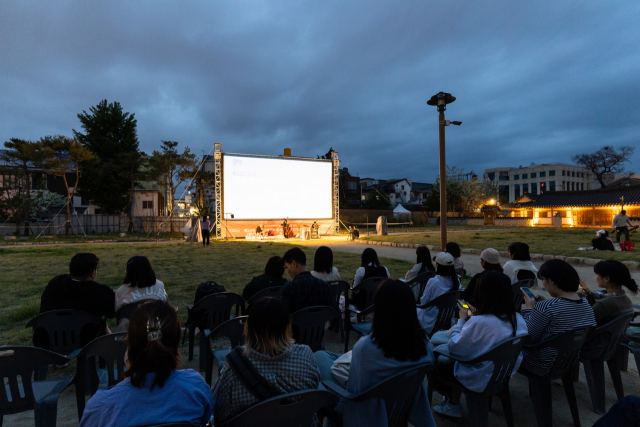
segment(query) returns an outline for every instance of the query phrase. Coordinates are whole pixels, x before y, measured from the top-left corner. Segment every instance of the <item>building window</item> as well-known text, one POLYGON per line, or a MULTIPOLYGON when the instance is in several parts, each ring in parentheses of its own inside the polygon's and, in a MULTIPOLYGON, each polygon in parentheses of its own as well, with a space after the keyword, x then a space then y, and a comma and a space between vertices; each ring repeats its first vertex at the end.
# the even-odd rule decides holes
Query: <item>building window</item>
POLYGON ((357 183, 355 182, 348 182, 348 189, 356 189, 357 187, 357 183))
POLYGON ((509 203, 509 185, 500 185, 498 188, 499 192, 498 197, 499 203, 504 204, 509 203))
POLYGON ((405 186, 403 185, 401 185, 401 189, 404 190, 405 186))
POLYGON ((548 191, 556 191, 556 185, 555 181, 549 181, 549 187, 548 191))
POLYGON ((557 175, 554 173, 556 172, 555 170, 551 170, 550 172, 549 170, 549 176, 553 176, 557 175))
POLYGON ((509 176, 508 172, 500 172, 499 177, 499 181, 507 181, 509 180, 509 176))
POLYGON ((488 173, 487 176, 489 181, 494 181, 495 179, 495 172, 490 172, 492 173, 488 173))
POLYGON ((546 172, 545 171, 541 171, 540 174, 540 176, 541 178, 546 176, 546 172))
POLYGON ((519 180, 520 178, 520 176, 518 175, 514 175, 514 180, 519 180))
POLYGON ((538 187, 537 183, 532 183, 531 186, 531 192, 533 195, 537 195, 538 193, 538 187))
POLYGON ((518 199, 520 196, 520 186, 519 184, 515 184, 514 187, 514 193, 515 199, 518 199))
POLYGON ((585 178, 585 174, 583 173, 581 173, 581 177, 584 178, 585 178))
POLYGON ((366 200, 366 196, 364 195, 362 195, 361 198, 362 201, 365 201, 366 200))
POLYGON ((571 190, 574 191, 575 191, 575 182, 572 182, 571 185, 571 190))
POLYGON ((537 177, 537 173, 531 173, 531 178, 533 179, 537 177))
POLYGON ((153 201, 143 201, 143 209, 153 209, 153 201))
POLYGON ((540 185, 540 191, 541 195, 545 190, 546 192, 546 187, 545 182, 541 182, 540 185))
POLYGON ((523 194, 529 192, 529 184, 523 184, 523 194))
POLYGON ((562 176, 566 176, 566 171, 564 170, 562 170, 562 176))
POLYGON ((528 174, 522 174, 522 179, 528 179, 528 174))
POLYGON ((575 171, 572 171, 572 177, 575 177, 576 176, 575 171))
POLYGON ((581 191, 584 191, 584 183, 581 183, 581 191))

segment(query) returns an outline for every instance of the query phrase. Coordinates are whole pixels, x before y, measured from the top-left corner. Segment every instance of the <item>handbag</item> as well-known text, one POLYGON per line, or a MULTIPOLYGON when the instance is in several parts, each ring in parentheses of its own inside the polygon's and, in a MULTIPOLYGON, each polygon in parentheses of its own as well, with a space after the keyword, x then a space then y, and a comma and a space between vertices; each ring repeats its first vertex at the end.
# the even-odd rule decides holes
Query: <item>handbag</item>
POLYGON ((352 357, 352 351, 349 351, 338 358, 334 361, 332 366, 331 366, 330 370, 334 378, 338 383, 341 387, 346 388, 347 384, 352 357))

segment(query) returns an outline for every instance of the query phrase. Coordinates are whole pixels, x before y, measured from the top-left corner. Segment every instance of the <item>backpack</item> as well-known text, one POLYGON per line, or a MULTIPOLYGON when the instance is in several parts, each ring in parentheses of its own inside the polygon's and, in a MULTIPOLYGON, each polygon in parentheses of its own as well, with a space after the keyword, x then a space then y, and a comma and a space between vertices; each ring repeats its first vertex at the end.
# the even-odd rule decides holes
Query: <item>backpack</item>
POLYGON ((226 292, 225 286, 220 285, 213 281, 210 281, 199 284, 196 290, 194 302, 194 305, 203 298, 217 293, 226 292))

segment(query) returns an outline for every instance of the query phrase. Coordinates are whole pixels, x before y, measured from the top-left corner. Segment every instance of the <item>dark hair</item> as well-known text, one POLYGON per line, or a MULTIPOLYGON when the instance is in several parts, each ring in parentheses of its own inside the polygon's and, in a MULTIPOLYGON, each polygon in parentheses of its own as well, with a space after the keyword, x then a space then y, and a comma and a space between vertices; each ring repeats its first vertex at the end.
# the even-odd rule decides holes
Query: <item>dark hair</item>
POLYGON ((415 308, 415 297, 406 283, 399 280, 386 279, 379 286, 374 295, 374 315, 371 332, 373 342, 384 352, 385 357, 403 361, 409 360, 416 361, 428 353, 425 340, 426 334, 419 322, 415 308))
POLYGON ((599 261, 594 267, 594 272, 601 277, 609 277, 610 281, 616 285, 620 286, 624 286, 630 290, 635 295, 638 291, 638 286, 635 281, 631 276, 628 267, 620 261, 613 260, 599 261))
POLYGON ((446 277, 450 277, 452 282, 451 291, 457 291, 460 286, 460 282, 457 274, 453 265, 445 266, 436 263, 436 274, 440 276, 446 277))
POLYGON ((519 242, 514 242, 509 245, 508 248, 509 253, 513 255, 513 260, 530 261, 531 259, 529 252, 529 247, 527 244, 519 242))
POLYGON ((484 271, 480 276, 474 291, 474 302, 478 315, 493 315, 504 320, 509 320, 512 326, 513 330, 512 336, 516 336, 517 324, 515 307, 513 302, 514 298, 510 278, 500 271, 484 271))
POLYGON ((498 263, 496 264, 487 262, 486 260, 483 260, 484 262, 483 270, 486 272, 487 271, 498 271, 502 273, 503 271, 503 267, 498 263))
POLYGON ((435 271, 435 268, 432 263, 429 249, 425 246, 419 246, 416 250, 416 257, 417 255, 416 263, 422 263, 421 268, 418 274, 428 271, 435 271))
POLYGON ((143 256, 134 256, 128 260, 126 267, 126 274, 124 280, 124 284, 128 283, 130 287, 152 287, 156 282, 156 276, 147 257, 143 256))
POLYGON ((445 252, 449 253, 455 258, 459 258, 461 255, 461 250, 458 244, 454 242, 448 242, 445 247, 445 252))
POLYGON ((181 365, 179 348, 181 336, 181 325, 175 309, 165 301, 151 301, 141 305, 132 313, 129 324, 127 336, 129 367, 125 372, 124 376, 130 378, 132 386, 140 388, 145 385, 145 373, 155 373, 155 377, 151 386, 151 390, 156 385, 163 387, 165 382, 176 368, 181 365))
POLYGON ((622 209, 624 210, 621 210, 621 214, 624 214, 622 215, 626 214, 626 210, 622 209))
POLYGON ((378 259, 376 251, 372 248, 367 248, 362 252, 361 257, 361 267, 365 267, 369 265, 370 263, 375 267, 380 267, 380 263, 378 259))
POLYGON ((205 216, 204 214, 203 219, 205 222, 208 218, 208 216, 206 215, 205 216))
POLYGON ((290 263, 293 261, 297 262, 298 264, 306 266, 306 256, 304 252, 298 247, 294 247, 285 252, 284 256, 282 258, 283 262, 290 263))
POLYGON ((260 300, 253 305, 244 328, 245 342, 245 352, 252 350, 271 356, 276 356, 287 350, 294 342, 292 336, 291 319, 291 315, 287 305, 279 298, 267 297, 260 300))
POLYGON ((557 259, 553 259, 545 262, 540 268, 536 276, 541 280, 545 278, 554 282, 557 287, 566 292, 574 292, 578 290, 580 281, 578 273, 570 264, 563 260, 557 259))
POLYGON ((331 273, 333 265, 333 255, 332 251, 329 247, 325 246, 321 246, 316 250, 314 258, 314 266, 313 271, 320 272, 331 273))
POLYGON ((267 275, 277 278, 282 277, 284 272, 284 267, 282 258, 278 256, 272 256, 268 261, 264 270, 267 275))
POLYGON ((78 253, 72 257, 69 266, 70 275, 75 278, 84 279, 88 278, 98 267, 99 259, 95 254, 89 253, 78 253))

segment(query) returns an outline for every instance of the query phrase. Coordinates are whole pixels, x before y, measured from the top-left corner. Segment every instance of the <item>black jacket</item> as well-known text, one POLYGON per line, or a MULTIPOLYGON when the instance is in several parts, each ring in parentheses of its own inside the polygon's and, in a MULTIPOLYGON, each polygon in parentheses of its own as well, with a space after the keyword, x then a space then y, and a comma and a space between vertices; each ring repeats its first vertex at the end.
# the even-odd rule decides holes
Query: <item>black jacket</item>
POLYGON ((601 250, 608 250, 613 251, 615 250, 612 241, 603 235, 601 235, 597 238, 592 240, 592 245, 594 249, 601 250))
POLYGON ((69 274, 55 276, 46 287, 41 297, 40 313, 54 310, 65 309, 74 309, 83 311, 110 318, 115 317, 115 294, 113 290, 106 285, 99 284, 93 281, 81 281, 73 280, 69 274))

